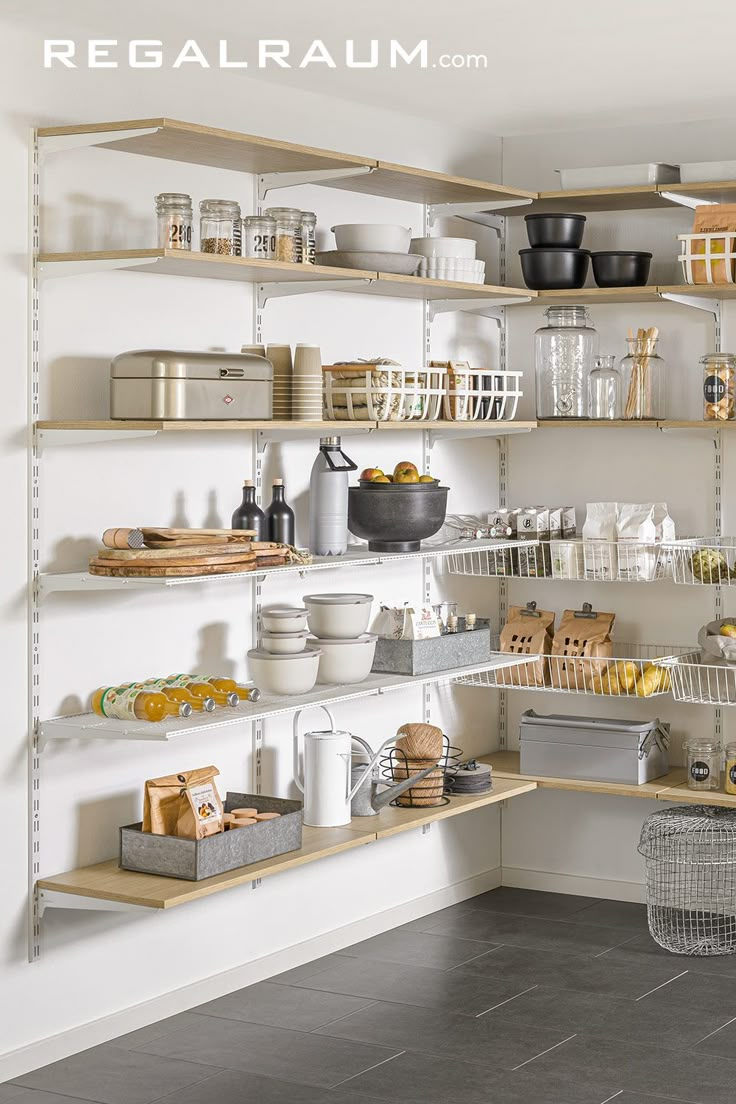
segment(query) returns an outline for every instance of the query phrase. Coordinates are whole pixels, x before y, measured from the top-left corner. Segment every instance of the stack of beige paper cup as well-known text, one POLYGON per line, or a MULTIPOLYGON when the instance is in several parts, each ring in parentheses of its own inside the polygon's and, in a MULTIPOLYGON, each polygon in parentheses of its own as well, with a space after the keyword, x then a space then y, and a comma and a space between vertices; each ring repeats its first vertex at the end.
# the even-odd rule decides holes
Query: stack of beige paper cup
POLYGON ((291 346, 287 344, 271 344, 267 346, 256 344, 242 346, 241 353, 266 357, 271 363, 273 369, 272 414, 274 419, 281 420, 290 420, 292 416, 291 408, 292 404, 292 359, 291 346))
POLYGON ((295 351, 292 390, 292 416, 294 420, 313 421, 321 421, 323 417, 322 378, 322 364, 320 348, 316 345, 298 344, 295 351))

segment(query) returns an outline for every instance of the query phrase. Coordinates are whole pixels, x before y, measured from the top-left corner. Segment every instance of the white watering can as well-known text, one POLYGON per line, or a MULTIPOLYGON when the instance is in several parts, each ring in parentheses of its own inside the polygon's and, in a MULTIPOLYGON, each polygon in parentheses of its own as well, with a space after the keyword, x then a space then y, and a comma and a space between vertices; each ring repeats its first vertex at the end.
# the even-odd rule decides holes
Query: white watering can
POLYGON ((304 796, 303 820, 305 825, 320 827, 342 826, 351 823, 351 800, 371 773, 385 747, 394 742, 394 737, 384 742, 375 754, 365 741, 347 731, 335 729, 333 716, 325 706, 318 706, 327 714, 331 728, 327 730, 310 731, 304 734, 303 775, 300 775, 300 751, 299 720, 302 710, 295 713, 293 729, 293 757, 294 781, 304 796), (369 760, 355 781, 355 774, 351 774, 353 741, 360 744, 367 754, 369 760))

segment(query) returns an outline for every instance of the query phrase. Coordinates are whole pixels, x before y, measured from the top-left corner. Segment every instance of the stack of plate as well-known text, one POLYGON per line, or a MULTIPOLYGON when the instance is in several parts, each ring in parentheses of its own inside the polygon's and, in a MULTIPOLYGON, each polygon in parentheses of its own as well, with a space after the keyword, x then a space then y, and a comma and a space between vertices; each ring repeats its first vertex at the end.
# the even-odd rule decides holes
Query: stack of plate
POLYGON ((320 349, 317 345, 298 344, 296 348, 292 381, 292 415, 293 420, 314 421, 321 421, 323 417, 323 404, 322 361, 320 349))
POLYGON ((458 768, 455 774, 448 774, 445 785, 446 792, 454 795, 469 794, 478 794, 488 792, 492 789, 492 771, 489 765, 478 763, 474 760, 470 760, 458 768))

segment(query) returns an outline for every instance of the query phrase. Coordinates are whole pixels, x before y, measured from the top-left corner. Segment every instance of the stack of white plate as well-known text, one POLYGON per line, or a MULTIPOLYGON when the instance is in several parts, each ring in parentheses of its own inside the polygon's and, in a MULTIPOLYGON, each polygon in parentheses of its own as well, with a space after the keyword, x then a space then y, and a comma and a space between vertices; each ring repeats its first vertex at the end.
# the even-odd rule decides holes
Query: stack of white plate
POLYGON ((296 347, 292 380, 292 416, 293 420, 314 421, 321 421, 323 417, 323 405, 322 362, 320 349, 317 345, 299 344, 296 347))
POLYGON ((420 254, 422 258, 419 268, 419 275, 428 278, 477 284, 483 284, 485 276, 485 262, 476 260, 476 242, 472 239, 428 236, 411 240, 411 253, 420 254))

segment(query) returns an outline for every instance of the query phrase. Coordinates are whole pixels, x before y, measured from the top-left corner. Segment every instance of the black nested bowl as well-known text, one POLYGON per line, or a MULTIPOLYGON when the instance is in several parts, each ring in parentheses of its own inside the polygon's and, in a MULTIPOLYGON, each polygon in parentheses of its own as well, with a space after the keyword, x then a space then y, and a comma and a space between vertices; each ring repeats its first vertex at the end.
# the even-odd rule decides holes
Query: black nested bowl
POLYGON ((527 248, 519 251, 523 276, 528 288, 538 291, 547 290, 572 290, 582 288, 587 276, 590 254, 589 250, 577 249, 543 248, 527 248))
POLYGON ((653 253, 642 251, 600 251, 592 253, 592 266, 594 279, 597 286, 601 288, 632 287, 647 285, 653 253))
POLYGON ((354 535, 368 541, 370 551, 394 553, 419 551, 422 541, 438 532, 444 523, 446 514, 448 489, 435 483, 415 484, 363 484, 349 488, 348 517, 348 529, 354 535))
POLYGON ((536 248, 544 247, 577 249, 581 246, 586 222, 586 216, 579 214, 546 214, 532 214, 525 216, 526 227, 530 246, 536 248))

